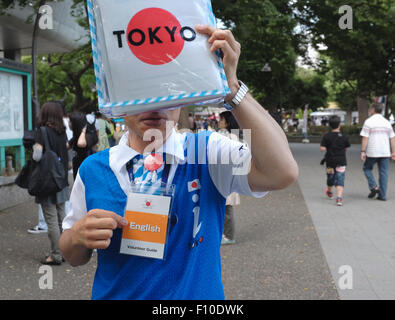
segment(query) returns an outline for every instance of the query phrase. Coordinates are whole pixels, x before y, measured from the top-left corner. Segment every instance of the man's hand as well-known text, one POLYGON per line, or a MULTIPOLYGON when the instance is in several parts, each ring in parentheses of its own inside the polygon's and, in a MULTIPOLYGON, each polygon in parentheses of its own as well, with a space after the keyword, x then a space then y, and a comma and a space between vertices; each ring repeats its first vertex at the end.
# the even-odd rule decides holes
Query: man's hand
POLYGON ((395 153, 394 151, 391 155, 391 160, 395 161, 395 153))
POLYGON ((361 161, 364 162, 366 161, 366 156, 367 158, 366 153, 367 152, 361 152, 361 161))
POLYGON ((128 224, 128 221, 119 215, 113 212, 104 210, 95 209, 89 211, 82 219, 75 223, 72 229, 73 231, 73 241, 75 246, 83 246, 89 249, 106 249, 110 244, 113 232, 117 228, 122 228, 128 224))
POLYGON ((236 41, 231 31, 218 29, 207 25, 196 25, 195 28, 199 33, 205 34, 209 37, 208 41, 210 45, 211 43, 210 51, 213 52, 220 49, 223 55, 223 62, 225 73, 227 77, 228 81, 228 86, 232 92, 226 100, 228 100, 236 94, 239 88, 238 80, 237 75, 237 67, 241 51, 240 43, 236 41))

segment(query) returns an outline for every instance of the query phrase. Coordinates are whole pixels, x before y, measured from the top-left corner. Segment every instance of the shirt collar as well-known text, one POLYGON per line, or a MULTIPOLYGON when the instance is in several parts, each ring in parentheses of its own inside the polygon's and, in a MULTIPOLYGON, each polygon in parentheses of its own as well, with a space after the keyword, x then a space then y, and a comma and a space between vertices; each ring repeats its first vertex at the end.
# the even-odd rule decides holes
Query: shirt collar
MULTIPOLYGON (((140 153, 133 149, 129 145, 128 132, 126 132, 120 140, 118 145, 110 149, 110 166, 114 171, 119 172, 127 163, 129 161, 140 153)), ((171 134, 160 149, 156 152, 164 152, 167 154, 169 154, 182 161, 184 160, 184 155, 183 142, 184 136, 176 132, 173 127, 171 134)))

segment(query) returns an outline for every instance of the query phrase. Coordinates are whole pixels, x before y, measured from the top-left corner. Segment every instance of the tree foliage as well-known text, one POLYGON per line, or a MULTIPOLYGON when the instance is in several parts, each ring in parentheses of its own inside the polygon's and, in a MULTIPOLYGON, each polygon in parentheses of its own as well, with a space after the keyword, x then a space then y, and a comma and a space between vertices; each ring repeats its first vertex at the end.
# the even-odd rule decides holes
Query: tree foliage
POLYGON ((297 14, 298 19, 305 29, 313 45, 318 51, 322 52, 332 60, 332 65, 336 70, 336 79, 343 81, 360 97, 369 98, 373 95, 390 95, 394 92, 395 76, 395 0, 350 0, 346 2, 352 9, 353 26, 351 30, 339 28, 339 20, 341 16, 338 9, 345 4, 342 0, 323 1, 319 0, 299 0, 293 2, 293 7, 297 14))
MULTIPOLYGON (((68 52, 53 54, 49 53, 38 57, 37 69, 38 95, 38 99, 41 105, 49 100, 64 100, 68 110, 79 110, 89 112, 97 109, 97 97, 94 89, 95 85, 95 81, 93 69, 93 62, 90 42, 75 50, 68 52)), ((28 5, 33 7, 34 11, 37 12, 40 6, 52 1, 37 0, 35 1, 29 0, 0 0, 0 14, 5 14, 7 9, 14 8, 18 6, 24 7, 28 5)), ((88 25, 86 11, 86 3, 82 0, 73 0, 73 4, 71 12, 77 23, 88 31, 88 25)), ((32 63, 32 57, 24 57, 23 62, 28 63, 32 63)), ((32 16, 28 17, 27 22, 32 22, 32 16)))
MULTIPOLYGON (((90 112, 97 109, 97 99, 95 89, 95 78, 93 70, 93 64, 90 43, 78 49, 69 52, 43 55, 39 57, 39 61, 37 66, 38 70, 38 74, 39 100, 41 104, 49 100, 64 100, 68 111, 73 111, 78 110, 86 112, 90 112)), ((24 63, 30 63, 30 57, 24 59, 24 63)))
POLYGON ((216 15, 233 33, 242 46, 242 54, 239 64, 239 77, 247 82, 253 90, 255 95, 261 103, 270 108, 282 107, 287 99, 286 94, 292 84, 293 77, 295 72, 295 62, 300 49, 300 41, 294 31, 296 25, 291 8, 288 5, 288 1, 280 0, 265 1, 257 0, 213 0, 213 8, 216 15), (270 66, 272 72, 261 72, 266 63, 270 66))
MULTIPOLYGON (((298 56, 302 55, 306 52, 308 38, 302 33, 296 32, 299 20, 295 19, 295 9, 289 0, 212 0, 215 15, 221 20, 226 27, 231 29, 235 36, 242 46, 242 55, 240 60, 238 73, 239 77, 249 85, 255 96, 264 106, 272 110, 279 108, 294 109, 303 106, 307 103, 313 108, 323 106, 327 95, 322 76, 309 72, 302 74, 295 64, 298 56), (262 69, 267 63, 270 67, 270 72, 263 72, 262 69)), ((72 52, 57 54, 47 54, 38 58, 38 87, 40 104, 50 99, 61 99, 65 101, 69 110, 76 110, 91 111, 96 109, 97 101, 96 94, 93 89, 95 85, 90 43, 72 52)), ((71 13, 75 18, 77 23, 88 31, 88 25, 86 5, 86 0, 74 0, 71 13)), ((25 6, 31 3, 37 11, 40 1, 18 0, 0 0, 0 9, 8 8, 17 4, 25 6)), ((26 63, 32 61, 25 58, 26 63)))
POLYGON ((309 105, 309 109, 315 110, 326 105, 328 94, 327 90, 325 87, 325 77, 312 69, 298 68, 292 85, 288 94, 289 99, 288 104, 294 106, 294 108, 303 108, 307 104, 309 105))

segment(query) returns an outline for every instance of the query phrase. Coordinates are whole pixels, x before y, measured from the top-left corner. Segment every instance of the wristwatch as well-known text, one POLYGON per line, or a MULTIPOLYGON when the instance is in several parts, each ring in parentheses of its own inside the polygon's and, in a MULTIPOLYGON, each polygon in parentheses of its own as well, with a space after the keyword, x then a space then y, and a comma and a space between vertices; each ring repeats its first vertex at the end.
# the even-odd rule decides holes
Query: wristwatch
POLYGON ((226 109, 231 110, 235 109, 241 102, 249 90, 249 89, 242 81, 238 80, 240 87, 238 91, 234 97, 233 98, 233 99, 225 103, 224 105, 226 109))

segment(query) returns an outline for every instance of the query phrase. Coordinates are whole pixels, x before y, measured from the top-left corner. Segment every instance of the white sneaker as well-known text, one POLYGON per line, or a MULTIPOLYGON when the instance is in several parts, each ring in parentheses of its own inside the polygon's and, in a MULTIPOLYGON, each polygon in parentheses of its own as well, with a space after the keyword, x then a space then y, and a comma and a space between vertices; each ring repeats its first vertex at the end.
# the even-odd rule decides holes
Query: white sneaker
POLYGON ((28 229, 28 231, 27 232, 31 234, 47 233, 47 230, 45 229, 40 228, 37 226, 36 226, 33 228, 28 229))
POLYGON ((225 236, 224 235, 222 236, 221 245, 223 245, 234 244, 235 242, 235 240, 229 239, 225 236))

